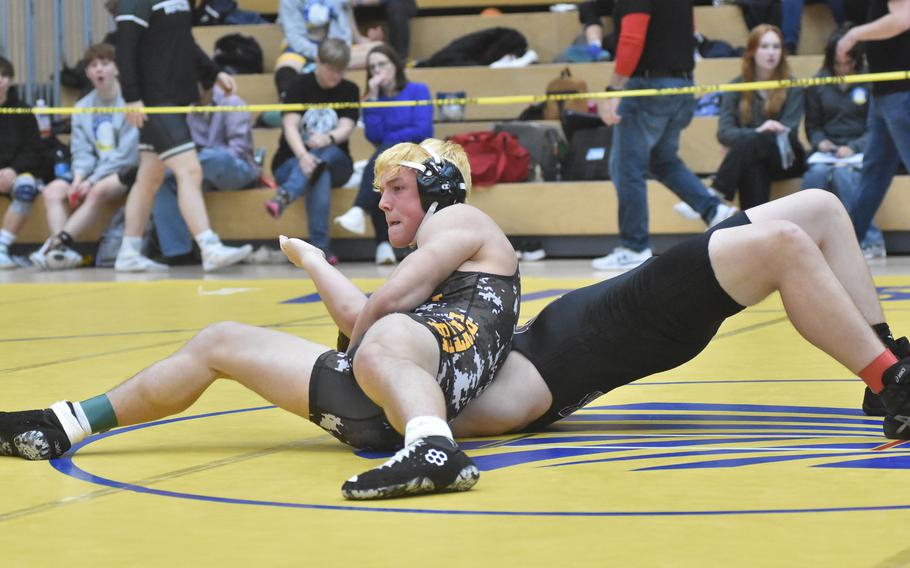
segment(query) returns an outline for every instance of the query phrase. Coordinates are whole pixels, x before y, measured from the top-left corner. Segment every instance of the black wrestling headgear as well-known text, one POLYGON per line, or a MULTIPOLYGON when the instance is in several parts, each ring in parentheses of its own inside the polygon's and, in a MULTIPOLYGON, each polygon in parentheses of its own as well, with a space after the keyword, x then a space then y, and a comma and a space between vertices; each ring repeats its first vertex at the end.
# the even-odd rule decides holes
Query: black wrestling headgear
POLYGON ((467 194, 467 186, 460 171, 453 163, 430 152, 431 156, 421 164, 414 162, 406 161, 398 162, 402 165, 415 169, 417 173, 416 179, 422 208, 426 213, 434 202, 438 204, 436 210, 440 210, 452 204, 465 202, 467 194))

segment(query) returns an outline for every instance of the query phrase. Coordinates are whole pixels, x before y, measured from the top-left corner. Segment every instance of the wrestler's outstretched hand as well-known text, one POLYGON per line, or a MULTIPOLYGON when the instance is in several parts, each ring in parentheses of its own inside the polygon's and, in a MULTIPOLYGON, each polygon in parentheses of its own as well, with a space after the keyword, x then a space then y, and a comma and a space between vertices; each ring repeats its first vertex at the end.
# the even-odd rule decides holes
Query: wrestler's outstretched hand
POLYGON ((298 238, 290 238, 284 235, 279 235, 279 244, 281 249, 295 266, 302 268, 306 268, 306 263, 318 258, 324 261, 326 256, 322 250, 298 238))

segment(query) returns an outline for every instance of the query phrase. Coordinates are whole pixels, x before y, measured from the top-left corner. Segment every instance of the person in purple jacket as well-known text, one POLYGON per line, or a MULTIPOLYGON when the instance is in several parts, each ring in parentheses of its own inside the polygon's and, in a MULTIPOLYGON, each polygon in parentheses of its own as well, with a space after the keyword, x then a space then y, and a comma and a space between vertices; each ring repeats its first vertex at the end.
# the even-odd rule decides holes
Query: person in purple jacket
MULTIPOLYGON (((191 113, 187 114, 187 124, 197 149, 203 175, 203 190, 231 191, 249 188, 261 177, 261 166, 254 161, 254 155, 250 113, 246 111, 191 113)), ((177 183, 173 175, 169 173, 157 192, 153 212, 153 218, 162 254, 167 261, 176 262, 192 253, 192 238, 179 210, 177 195, 177 183)), ((227 94, 216 85, 213 89, 200 91, 200 104, 219 106, 246 106, 246 101, 234 94, 227 94)))
MULTIPOLYGON (((363 116, 366 137, 377 148, 364 169, 359 191, 353 207, 333 221, 350 232, 362 234, 366 231, 366 214, 370 215, 373 223, 377 245, 375 257, 376 264, 396 264, 395 252, 388 238, 388 229, 384 214, 378 207, 380 195, 373 188, 375 159, 386 149, 400 142, 418 142, 433 137, 433 106, 429 105, 376 108, 363 108, 363 116)), ((367 83, 364 97, 365 101, 395 101, 432 100, 427 84, 407 81, 403 61, 393 48, 384 44, 371 49, 367 57, 367 83)))

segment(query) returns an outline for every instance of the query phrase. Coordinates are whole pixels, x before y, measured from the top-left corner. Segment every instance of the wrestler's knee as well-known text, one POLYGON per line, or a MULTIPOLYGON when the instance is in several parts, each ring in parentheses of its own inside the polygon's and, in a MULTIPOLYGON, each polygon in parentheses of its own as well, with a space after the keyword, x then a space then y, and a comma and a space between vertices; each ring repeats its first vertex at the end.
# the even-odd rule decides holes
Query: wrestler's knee
POLYGON ((52 201, 63 201, 67 195, 68 184, 61 180, 55 180, 46 186, 43 192, 43 198, 46 204, 52 201))
POLYGON ((765 242, 769 260, 773 262, 789 262, 795 258, 799 259, 811 249, 817 249, 817 246, 812 238, 798 224, 785 220, 779 220, 770 224, 768 235, 765 242))
POLYGON ((226 321, 222 321, 207 326, 194 336, 187 345, 187 348, 191 350, 197 355, 210 359, 216 357, 219 352, 224 349, 230 349, 230 346, 242 337, 243 331, 247 326, 236 322, 226 321))
POLYGON ((841 215, 845 216, 847 212, 839 198, 832 192, 821 189, 806 189, 799 193, 817 215, 829 217, 833 215, 841 215))

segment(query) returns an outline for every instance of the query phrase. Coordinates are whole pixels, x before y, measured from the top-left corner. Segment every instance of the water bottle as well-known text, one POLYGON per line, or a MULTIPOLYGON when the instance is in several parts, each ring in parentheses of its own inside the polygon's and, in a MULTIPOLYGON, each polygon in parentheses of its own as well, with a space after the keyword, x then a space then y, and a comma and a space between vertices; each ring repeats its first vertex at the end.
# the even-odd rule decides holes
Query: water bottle
POLYGON ((71 182, 73 179, 71 168, 69 163, 66 159, 65 154, 62 149, 58 148, 55 152, 55 156, 54 173, 56 178, 71 182))
POLYGON ((254 157, 254 163, 259 166, 262 166, 264 161, 266 151, 264 147, 261 146, 257 148, 254 157))
MULTIPOLYGON (((35 114, 35 116, 41 138, 48 138, 51 134, 52 127, 51 120, 51 116, 48 114, 35 114)), ((35 108, 47 108, 47 105, 44 99, 36 99, 35 108)))

